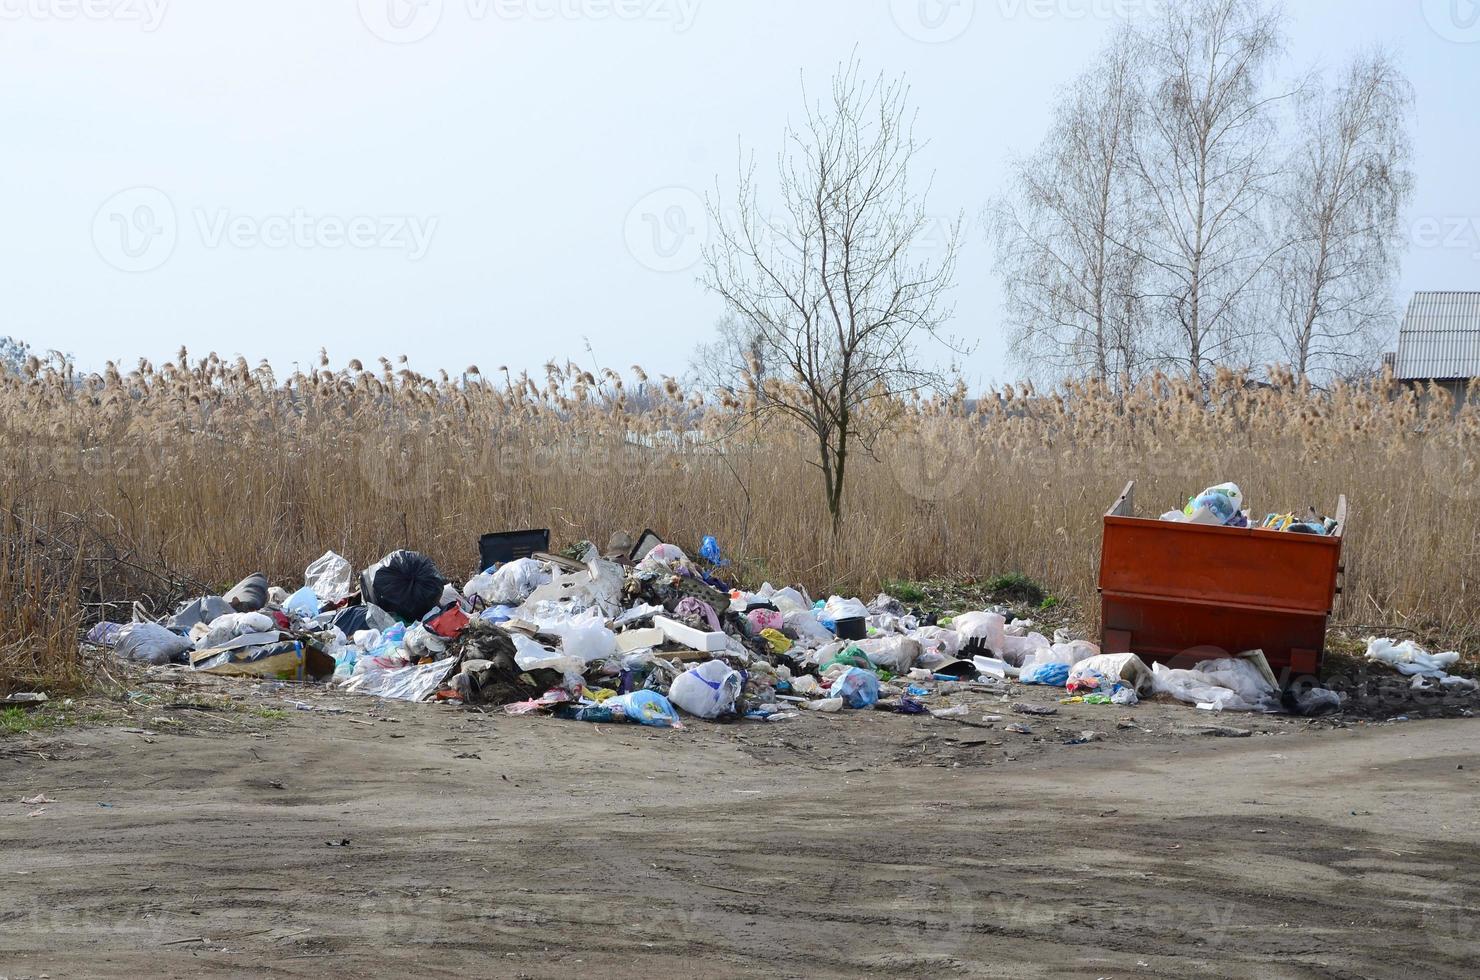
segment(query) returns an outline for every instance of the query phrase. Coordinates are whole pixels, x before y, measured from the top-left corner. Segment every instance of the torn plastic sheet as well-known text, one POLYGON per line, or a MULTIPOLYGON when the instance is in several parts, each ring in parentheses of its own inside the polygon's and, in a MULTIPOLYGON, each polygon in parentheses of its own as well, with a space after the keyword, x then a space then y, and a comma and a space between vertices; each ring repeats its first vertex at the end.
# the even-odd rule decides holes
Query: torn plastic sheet
POLYGON ((451 657, 428 664, 389 669, 382 668, 372 660, 362 661, 367 669, 348 678, 342 685, 344 690, 354 693, 394 700, 417 702, 428 700, 443 686, 458 663, 458 657, 451 657))

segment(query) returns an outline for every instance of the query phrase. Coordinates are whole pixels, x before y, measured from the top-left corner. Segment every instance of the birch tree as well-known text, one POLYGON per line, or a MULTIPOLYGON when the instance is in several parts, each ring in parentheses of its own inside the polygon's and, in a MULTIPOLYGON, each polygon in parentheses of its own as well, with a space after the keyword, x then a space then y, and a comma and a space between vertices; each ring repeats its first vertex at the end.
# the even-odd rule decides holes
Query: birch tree
POLYGON ((1011 196, 995 203, 990 214, 1005 289, 1014 355, 1039 373, 1052 372, 1054 382, 1067 375, 1099 378, 1113 385, 1136 378, 1151 352, 1144 297, 1146 262, 1132 244, 1144 236, 1146 215, 1131 166, 1138 113, 1135 49, 1124 32, 1091 69, 1079 77, 1061 97, 1049 134, 1035 153, 1013 165, 1011 196))
POLYGON ((1287 220, 1288 243, 1276 265, 1275 286, 1278 303, 1275 340, 1280 354, 1298 376, 1313 376, 1319 381, 1361 369, 1375 359, 1382 329, 1393 323, 1392 288, 1398 269, 1402 212, 1412 194, 1411 145, 1406 120, 1412 101, 1412 89, 1388 53, 1373 51, 1358 56, 1343 70, 1334 88, 1318 83, 1302 102, 1298 115, 1297 142, 1278 197, 1287 220))
POLYGON ((1150 301, 1176 334, 1167 358, 1198 385, 1215 363, 1251 358, 1259 327, 1246 312, 1251 293, 1278 253, 1258 215, 1277 174, 1272 107, 1283 95, 1267 93, 1267 77, 1282 45, 1280 16, 1253 0, 1192 0, 1167 6, 1163 19, 1138 35, 1140 58, 1145 67, 1142 95, 1145 125, 1134 143, 1134 163, 1150 213, 1149 233, 1137 247, 1154 272, 1150 301))

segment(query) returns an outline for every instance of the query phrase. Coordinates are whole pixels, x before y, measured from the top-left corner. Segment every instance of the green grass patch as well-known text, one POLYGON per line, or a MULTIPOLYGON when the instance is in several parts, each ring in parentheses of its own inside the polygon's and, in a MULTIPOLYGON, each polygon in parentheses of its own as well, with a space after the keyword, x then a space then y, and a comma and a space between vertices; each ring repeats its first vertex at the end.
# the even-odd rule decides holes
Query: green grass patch
POLYGON ((1040 607, 1049 596, 1046 589, 1025 575, 1016 572, 995 576, 984 583, 986 590, 1000 601, 1017 602, 1040 607))
POLYGON ((7 737, 54 729, 67 723, 66 718, 45 707, 30 708, 10 707, 0 710, 0 737, 7 737))
POLYGON ((901 581, 884 582, 883 592, 905 603, 920 603, 926 599, 927 595, 923 587, 916 583, 901 581))

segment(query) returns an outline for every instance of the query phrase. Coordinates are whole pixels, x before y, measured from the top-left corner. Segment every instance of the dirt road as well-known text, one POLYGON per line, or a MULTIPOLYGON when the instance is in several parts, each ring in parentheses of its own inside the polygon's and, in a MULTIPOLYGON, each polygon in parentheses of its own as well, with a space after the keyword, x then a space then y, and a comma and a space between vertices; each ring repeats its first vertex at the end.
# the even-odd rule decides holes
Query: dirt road
POLYGON ((1480 955, 1479 721, 1465 719, 1340 727, 1227 715, 1214 723, 1256 733, 1239 739, 1203 735, 1207 714, 1180 706, 1066 707, 1054 719, 1007 715, 989 728, 870 712, 669 732, 479 714, 436 706, 385 706, 345 697, 330 702, 345 713, 264 710, 219 718, 187 710, 143 728, 102 728, 0 741, 0 976, 621 976, 1356 977, 1472 976, 1480 955), (1102 735, 1094 744, 1063 745, 1086 727, 1102 735), (1032 736, 1002 730, 1010 721, 1027 721, 1032 736), (57 802, 21 805, 38 793, 57 802))

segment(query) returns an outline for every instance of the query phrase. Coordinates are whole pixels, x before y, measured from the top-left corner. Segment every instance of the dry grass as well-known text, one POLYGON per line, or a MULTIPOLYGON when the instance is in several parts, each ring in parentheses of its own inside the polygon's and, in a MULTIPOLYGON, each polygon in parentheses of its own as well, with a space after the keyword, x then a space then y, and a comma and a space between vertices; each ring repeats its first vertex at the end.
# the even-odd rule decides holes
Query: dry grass
POLYGON ((79 379, 62 366, 33 364, 27 377, 0 379, 0 464, 5 467, 6 546, 0 553, 1 686, 24 673, 65 671, 81 617, 127 613, 115 604, 138 595, 159 608, 201 586, 220 587, 258 569, 285 583, 297 582, 306 563, 330 547, 364 565, 397 546, 427 551, 456 579, 474 569, 480 532, 549 525, 560 543, 649 527, 682 544, 715 534, 748 577, 869 593, 884 581, 982 577, 1009 570, 1030 574, 1092 619, 1100 516, 1132 477, 1143 509, 1161 511, 1214 482, 1237 480, 1255 512, 1334 507, 1339 492, 1351 499, 1346 591, 1337 620, 1352 624, 1408 628, 1464 646, 1478 640, 1471 600, 1480 548, 1480 411, 1472 404, 1456 417, 1441 395, 1426 404, 1384 380, 1321 395, 1282 378, 1273 388, 1246 389, 1225 375, 1212 387, 1206 408, 1182 384, 1158 378, 1121 401, 1092 386, 1042 396, 1024 388, 970 404, 960 397, 896 408, 895 430, 853 465, 844 531, 834 543, 807 439, 780 423, 753 424, 733 397, 718 405, 675 383, 550 365, 543 383, 520 375, 424 378, 382 359, 378 372, 350 366, 279 379, 264 365, 187 360, 79 379))

